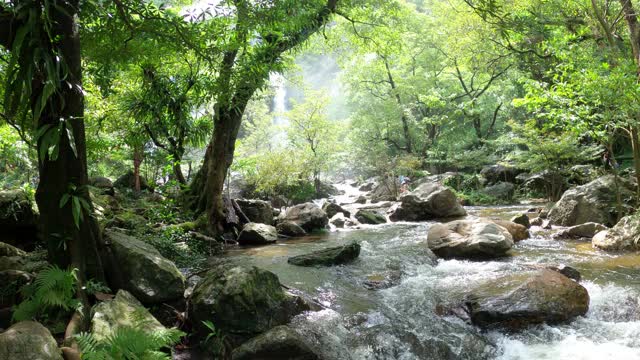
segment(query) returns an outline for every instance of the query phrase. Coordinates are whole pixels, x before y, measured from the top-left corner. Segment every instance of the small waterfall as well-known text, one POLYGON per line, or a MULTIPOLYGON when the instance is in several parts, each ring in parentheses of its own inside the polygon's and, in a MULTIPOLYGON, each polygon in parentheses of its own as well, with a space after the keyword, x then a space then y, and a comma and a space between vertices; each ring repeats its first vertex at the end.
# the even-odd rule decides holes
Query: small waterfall
POLYGON ((286 99, 287 97, 286 80, 280 73, 272 73, 270 76, 270 84, 275 90, 275 94, 273 100, 273 106, 272 110, 273 118, 273 125, 278 126, 278 131, 272 142, 277 146, 284 147, 285 144, 286 146, 287 136, 285 128, 289 125, 289 120, 283 115, 287 110, 286 99))

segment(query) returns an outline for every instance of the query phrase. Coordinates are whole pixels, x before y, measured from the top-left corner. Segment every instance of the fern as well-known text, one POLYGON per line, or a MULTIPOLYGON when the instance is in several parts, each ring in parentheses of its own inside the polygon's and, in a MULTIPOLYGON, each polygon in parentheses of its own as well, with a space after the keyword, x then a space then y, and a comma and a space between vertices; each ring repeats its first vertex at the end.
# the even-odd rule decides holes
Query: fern
POLYGON ((171 356, 161 351, 162 350, 178 343, 185 334, 181 331, 174 328, 158 330, 151 333, 148 333, 141 328, 141 324, 136 324, 136 327, 128 326, 123 326, 116 328, 114 332, 104 340, 97 340, 91 333, 81 333, 75 337, 82 353, 82 358, 88 360, 170 360, 171 356))
POLYGON ((80 305, 79 301, 74 298, 77 281, 76 270, 63 270, 55 266, 49 266, 40 272, 33 283, 23 286, 20 291, 25 300, 15 308, 13 316, 13 321, 20 321, 33 319, 37 319, 52 311, 60 312, 60 310, 69 311, 78 309, 80 305))

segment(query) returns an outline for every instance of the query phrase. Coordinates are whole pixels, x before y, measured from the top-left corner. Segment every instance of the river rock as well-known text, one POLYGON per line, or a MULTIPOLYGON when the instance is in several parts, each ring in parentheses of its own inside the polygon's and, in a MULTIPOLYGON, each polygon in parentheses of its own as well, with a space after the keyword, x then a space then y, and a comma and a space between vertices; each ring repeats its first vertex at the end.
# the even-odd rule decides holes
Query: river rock
POLYGON ((250 222, 271 225, 273 224, 273 219, 274 215, 272 206, 269 202, 261 200, 255 200, 237 199, 236 202, 244 214, 246 215, 250 222))
MULTIPOLYGON (((113 184, 116 188, 127 189, 131 189, 131 190, 135 189, 135 177, 133 171, 128 171, 128 172, 119 177, 113 184)), ((142 176, 139 176, 140 182, 140 190, 147 190, 153 192, 154 190, 152 186, 150 186, 146 179, 142 176)))
POLYGON ((38 322, 30 321, 23 321, 13 325, 7 330, 0 334, 0 359, 13 360, 62 360, 63 358, 55 340, 48 329, 38 322))
POLYGON ((609 229, 607 227, 601 224, 590 222, 570 227, 559 232, 553 235, 553 238, 558 239, 586 238, 593 238, 595 234, 601 231, 609 229))
POLYGON ((483 328, 505 328, 511 330, 518 330, 533 324, 562 322, 587 313, 589 306, 589 294, 584 287, 565 276, 555 271, 544 269, 538 271, 513 275, 493 280, 473 290, 466 300, 466 306, 472 322, 483 328))
POLYGON ((516 176, 523 172, 513 167, 498 164, 496 165, 486 166, 481 170, 480 174, 486 181, 488 185, 495 184, 499 182, 509 182, 511 183, 516 182, 516 176))
POLYGON ((401 203, 393 206, 390 210, 391 213, 389 217, 391 221, 423 221, 441 218, 461 217, 466 215, 464 208, 460 205, 456 196, 451 190, 437 183, 430 182, 421 185, 412 192, 406 195, 401 198, 401 203))
POLYGON ((101 194, 113 196, 115 195, 115 191, 113 182, 109 178, 100 176, 95 176, 97 177, 92 177, 88 179, 88 184, 93 187, 99 189, 101 194))
POLYGON ((277 238, 277 231, 275 227, 261 223, 248 223, 244 225, 242 230, 238 236, 237 240, 240 245, 261 245, 268 244, 276 242, 277 238))
POLYGON ((504 256, 514 243, 511 234, 504 228, 492 222, 484 220, 477 219, 475 220, 460 220, 451 222, 444 224, 434 224, 429 229, 427 241, 427 245, 437 256, 445 258, 491 258, 504 256))
POLYGON ((544 221, 542 218, 538 217, 531 219, 530 224, 532 226, 542 226, 544 221))
POLYGON ((309 310, 309 306, 301 299, 284 292, 277 276, 273 273, 253 266, 224 264, 216 266, 207 272, 193 290, 189 306, 189 318, 198 337, 206 337, 209 331, 201 322, 210 320, 233 344, 237 345, 263 333, 276 326, 288 323, 292 317, 304 311, 309 310))
POLYGON ((555 271, 569 278, 578 282, 582 281, 581 280, 581 273, 576 269, 572 267, 561 264, 562 265, 555 266, 551 266, 547 267, 547 269, 555 271))
POLYGON ((372 274, 367 277, 363 282, 364 287, 370 290, 380 290, 389 288, 397 285, 401 282, 402 272, 400 271, 389 271, 379 274, 372 274))
MULTIPOLYGON (((597 179, 587 184, 573 188, 565 192, 559 201, 549 211, 548 218, 553 224, 563 226, 572 226, 592 222, 603 224, 609 226, 613 226, 617 215, 616 206, 616 190, 615 179, 613 175, 608 175, 597 179)), ((630 183, 622 178, 618 178, 618 183, 621 199, 630 199, 634 198, 634 192, 630 183)))
POLYGON ((111 282, 117 289, 124 289, 128 291, 141 301, 148 304, 165 302, 182 298, 185 290, 185 279, 173 262, 165 258, 151 245, 117 231, 105 230, 104 237, 111 253, 111 261, 106 264, 108 274, 112 277, 111 282))
POLYGON ((327 214, 328 218, 332 218, 338 213, 343 213, 346 218, 349 218, 351 215, 351 213, 343 208, 343 207, 335 203, 331 202, 327 202, 322 207, 323 211, 327 214))
POLYGON ((606 231, 599 232, 593 237, 592 242, 593 246, 600 249, 610 251, 636 251, 640 250, 640 216, 634 214, 623 218, 612 228, 606 231))
POLYGON ((345 225, 347 220, 345 216, 341 213, 337 213, 330 219, 330 223, 336 227, 337 228, 344 228, 345 225))
POLYGON ((512 237, 514 242, 516 242, 527 239, 531 236, 530 235, 529 231, 525 226, 510 221, 502 220, 491 220, 496 224, 504 228, 510 233, 512 237))
POLYGON ((284 215, 283 221, 290 221, 295 223, 306 231, 309 232, 319 229, 324 229, 328 224, 328 216, 322 209, 313 203, 304 203, 288 208, 284 215))
POLYGON ((114 334, 117 329, 121 327, 128 327, 140 329, 149 334, 166 329, 131 293, 124 290, 119 290, 113 299, 101 302, 95 306, 92 311, 93 315, 91 322, 91 331, 95 338, 99 340, 105 339, 114 334))
POLYGON ((363 192, 367 192, 371 191, 376 187, 377 183, 374 181, 370 181, 360 186, 358 190, 363 192))
POLYGON ((526 227, 528 230, 531 226, 529 217, 526 213, 522 213, 524 214, 517 215, 513 217, 510 221, 514 223, 519 224, 526 227))
POLYGON ((382 224, 387 222, 386 217, 383 215, 374 211, 361 209, 356 212, 355 217, 360 223, 365 224, 382 224))
POLYGON ((352 261, 358 257, 360 253, 360 245, 355 242, 347 245, 329 248, 302 255, 291 257, 288 259, 288 263, 299 266, 328 266, 344 264, 352 261))
POLYGON ((513 199, 515 192, 515 188, 516 188, 514 184, 509 182, 499 182, 495 184, 485 188, 480 191, 487 195, 500 200, 509 201, 513 199))
POLYGON ((390 201, 395 201, 398 194, 400 190, 401 185, 396 177, 395 182, 391 179, 381 182, 374 187, 374 189, 370 192, 371 202, 390 201))
POLYGON ((304 338, 287 326, 283 325, 274 328, 244 343, 239 347, 234 350, 231 356, 232 360, 263 360, 274 359, 316 360, 320 358, 306 343, 304 338))
POLYGON ((355 203, 362 204, 366 204, 367 202, 367 198, 363 195, 359 196, 356 200, 355 203))
POLYGON ((291 221, 282 221, 277 224, 276 229, 278 233, 286 236, 293 237, 298 237, 306 235, 306 231, 296 223, 291 221))

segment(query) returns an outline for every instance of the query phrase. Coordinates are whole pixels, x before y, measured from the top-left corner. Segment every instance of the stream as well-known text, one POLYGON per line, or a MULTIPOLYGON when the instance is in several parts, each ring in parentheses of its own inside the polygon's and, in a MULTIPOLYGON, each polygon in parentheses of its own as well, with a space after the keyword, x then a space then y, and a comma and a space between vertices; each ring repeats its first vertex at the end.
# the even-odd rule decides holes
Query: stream
MULTIPOLYGON (((433 260, 425 246, 428 229, 434 222, 417 223, 393 223, 375 226, 362 226, 358 229, 334 231, 298 239, 280 241, 274 245, 233 250, 228 255, 232 260, 266 269, 276 273, 283 284, 298 291, 322 305, 324 310, 302 314, 294 319, 292 326, 314 344, 327 359, 538 359, 571 360, 615 358, 629 360, 640 359, 640 254, 613 255, 592 249, 590 242, 552 240, 550 235, 559 229, 546 230, 536 227, 531 228, 532 238, 516 243, 508 257, 493 261, 433 260), (553 265, 568 264, 582 273, 581 283, 590 293, 590 309, 586 316, 565 324, 536 326, 519 333, 511 334, 499 331, 484 332, 441 310, 443 306, 458 299, 470 288, 500 276, 519 272, 533 265, 553 265), (287 264, 288 257, 346 243, 358 241, 362 248, 359 258, 347 265, 327 268, 308 268, 287 264), (391 288, 371 290, 364 286, 366 280, 381 280, 386 277, 394 279, 391 288)), ((468 215, 507 219, 530 208, 530 205, 496 207, 467 207, 468 215)))

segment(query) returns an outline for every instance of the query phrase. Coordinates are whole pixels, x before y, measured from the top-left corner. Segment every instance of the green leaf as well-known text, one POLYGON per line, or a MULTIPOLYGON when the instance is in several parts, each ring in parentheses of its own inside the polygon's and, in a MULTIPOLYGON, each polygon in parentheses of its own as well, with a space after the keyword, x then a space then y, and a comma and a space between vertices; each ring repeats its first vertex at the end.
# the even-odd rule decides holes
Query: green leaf
POLYGON ((61 197, 59 204, 59 208, 63 208, 69 200, 71 196, 70 194, 66 193, 61 197))

